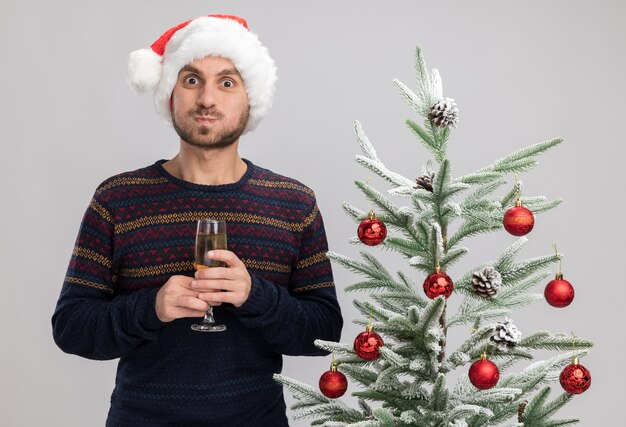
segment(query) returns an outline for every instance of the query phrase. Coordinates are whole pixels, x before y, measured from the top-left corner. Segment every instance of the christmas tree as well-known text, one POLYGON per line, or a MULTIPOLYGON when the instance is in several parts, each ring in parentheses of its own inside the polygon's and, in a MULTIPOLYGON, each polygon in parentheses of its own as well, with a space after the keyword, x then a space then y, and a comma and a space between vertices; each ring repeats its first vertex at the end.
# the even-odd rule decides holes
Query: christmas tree
POLYGON ((428 71, 419 46, 416 53, 417 91, 394 79, 402 96, 424 121, 407 120, 408 127, 432 155, 418 178, 408 178, 387 168, 357 121, 354 131, 363 154, 356 156, 357 162, 389 183, 391 187, 385 194, 364 181, 355 181, 372 207, 364 211, 346 202, 343 209, 359 224, 356 242, 371 246, 380 245, 404 257, 413 273, 391 274, 369 250, 361 251, 362 261, 329 252, 331 260, 365 277, 344 290, 369 292, 369 300, 353 302, 364 317, 354 321, 366 328, 351 344, 317 340, 315 345, 334 354, 330 370, 321 376, 318 389, 279 374, 274 377, 291 391, 298 401, 293 407, 298 418, 310 417, 314 426, 491 426, 504 424, 531 427, 571 425, 579 420, 557 418, 554 414, 576 394, 584 392, 590 385, 590 373, 578 361, 593 343, 571 334, 542 331, 522 335, 509 316, 511 312, 543 298, 554 307, 566 307, 574 297, 573 287, 560 273, 561 254, 557 252, 522 260, 518 259, 534 224, 534 215, 556 207, 561 200, 522 196, 522 184, 516 174, 531 170, 537 163, 537 156, 562 142, 558 138, 523 148, 470 174, 454 178, 447 154, 449 136, 458 122, 458 110, 453 99, 443 97, 442 84, 438 70, 428 71), (453 265, 470 253, 461 243, 467 238, 503 230, 519 237, 494 260, 476 259, 476 266, 463 274, 449 274, 453 265), (449 328, 462 328, 466 337, 455 350, 446 347, 449 328), (351 393, 359 400, 355 409, 338 399, 346 390, 348 379, 358 390, 351 393), (555 350, 561 352, 547 360, 532 361, 537 350, 555 350), (550 400, 549 393, 558 378, 565 392, 550 400), (454 312, 448 309, 448 297, 463 299, 454 312), (450 388, 446 380, 457 371, 464 371, 450 388), (559 267, 553 281, 547 269, 555 263, 559 267), (530 292, 539 285, 546 286, 543 295, 530 292), (516 177, 510 185, 505 178, 516 177))

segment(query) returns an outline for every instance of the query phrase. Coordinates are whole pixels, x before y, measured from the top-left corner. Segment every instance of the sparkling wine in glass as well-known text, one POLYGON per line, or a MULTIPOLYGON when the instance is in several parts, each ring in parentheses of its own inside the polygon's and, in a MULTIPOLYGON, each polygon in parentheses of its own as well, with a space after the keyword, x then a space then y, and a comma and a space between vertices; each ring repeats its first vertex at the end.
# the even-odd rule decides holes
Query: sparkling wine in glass
MULTIPOLYGON (((215 267, 227 267, 224 262, 215 260, 208 258, 208 252, 215 249, 227 249, 226 223, 222 220, 203 219, 198 220, 197 227, 195 247, 195 258, 194 265, 196 270, 215 267)), ((226 325, 218 324, 214 321, 212 306, 209 305, 202 322, 192 325, 191 329, 195 331, 208 332, 220 332, 226 330, 226 325)))

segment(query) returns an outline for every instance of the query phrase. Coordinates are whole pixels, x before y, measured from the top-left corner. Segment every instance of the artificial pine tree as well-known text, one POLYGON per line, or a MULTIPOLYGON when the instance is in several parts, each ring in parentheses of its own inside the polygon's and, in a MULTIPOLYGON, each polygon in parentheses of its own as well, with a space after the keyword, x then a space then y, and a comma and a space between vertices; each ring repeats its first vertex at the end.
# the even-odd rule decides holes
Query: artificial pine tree
MULTIPOLYGON (((506 185, 505 176, 528 171, 537 164, 536 156, 560 143, 558 138, 521 149, 470 174, 453 178, 451 165, 446 154, 451 129, 458 124, 458 110, 454 100, 443 97, 440 75, 435 68, 429 73, 419 47, 416 60, 417 88, 415 93, 397 79, 393 81, 407 102, 424 120, 423 125, 407 120, 410 129, 433 156, 435 163, 427 161, 420 177, 407 178, 388 169, 378 156, 359 123, 355 124, 356 136, 363 154, 356 157, 357 162, 389 182, 392 188, 383 194, 365 182, 356 181, 357 186, 375 207, 377 220, 390 230, 374 242, 402 255, 414 271, 409 274, 399 271, 395 277, 368 251, 362 251, 362 262, 329 251, 328 256, 337 263, 365 277, 363 281, 347 286, 346 291, 370 291, 369 301, 353 301, 366 320, 355 320, 356 324, 367 325, 366 331, 358 336, 353 345, 318 340, 315 345, 334 354, 334 366, 348 376, 359 408, 351 408, 340 399, 331 399, 310 386, 280 375, 275 378, 287 387, 299 401, 293 407, 298 418, 313 417, 312 426, 457 426, 492 426, 503 424, 530 427, 567 425, 577 423, 578 419, 555 419, 552 415, 576 394, 587 389, 590 380, 589 373, 577 360, 569 364, 575 351, 580 358, 593 343, 567 334, 541 331, 523 336, 508 316, 512 311, 540 299, 541 295, 530 293, 533 287, 547 282, 546 268, 561 259, 559 252, 522 260, 515 259, 530 237, 520 237, 494 260, 479 259, 476 266, 464 274, 452 273, 450 267, 470 252, 460 244, 468 237, 503 231, 503 218, 506 230, 517 236, 529 233, 534 223, 534 215, 558 206, 560 200, 548 200, 544 197, 521 197, 522 184, 518 179, 504 195, 496 196, 497 190, 506 185), (468 335, 456 350, 447 349, 446 339, 449 328, 461 328, 468 335), (548 359, 531 363, 533 349, 559 350, 565 352, 548 359), (559 375, 566 392, 549 402, 547 396, 559 375), (455 313, 448 313, 447 297, 464 298, 455 313), (445 381, 454 370, 465 371, 451 389, 445 381)), ((343 208, 357 223, 373 219, 373 211, 366 212, 346 203, 343 208)))

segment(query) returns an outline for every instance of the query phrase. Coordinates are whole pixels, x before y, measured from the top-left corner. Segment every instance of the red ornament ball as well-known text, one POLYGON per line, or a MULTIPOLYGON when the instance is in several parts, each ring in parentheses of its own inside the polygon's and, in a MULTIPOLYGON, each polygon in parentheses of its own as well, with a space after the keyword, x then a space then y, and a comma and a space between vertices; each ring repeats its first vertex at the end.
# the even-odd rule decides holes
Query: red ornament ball
POLYGON ((384 344, 383 340, 380 335, 372 331, 364 331, 359 334, 354 341, 354 352, 361 358, 367 360, 372 360, 377 359, 380 355, 380 349, 384 344))
POLYGON ((492 362, 484 358, 482 358, 472 364, 469 370, 469 378, 471 383, 479 389, 483 390, 491 388, 495 386, 499 380, 500 374, 497 366, 492 362))
POLYGON ((505 214, 503 220, 504 228, 511 234, 517 236, 523 236, 529 233, 533 229, 535 221, 534 216, 530 210, 520 205, 517 205, 509 209, 505 214))
POLYGON ((569 281, 563 279, 561 275, 550 281, 546 286, 544 292, 544 296, 547 302, 552 306, 560 308, 568 306, 573 301, 575 292, 573 287, 569 281))
POLYGON ((453 282, 449 276, 444 273, 440 272, 436 272, 428 276, 424 282, 423 288, 427 296, 431 299, 435 298, 442 295, 446 298, 450 296, 453 290, 454 286, 453 282))
POLYGON ((591 373, 583 365, 579 364, 577 360, 574 360, 574 362, 564 368, 560 375, 560 384, 566 392, 573 394, 580 394, 586 391, 591 386, 591 373))
POLYGON ((346 376, 342 373, 336 370, 336 366, 332 366, 330 370, 323 373, 319 380, 319 388, 323 395, 329 398, 337 398, 342 396, 347 391, 348 384, 346 376))
POLYGON ((369 246, 374 246, 383 242, 387 234, 387 229, 384 223, 380 219, 376 218, 372 215, 368 218, 364 219, 360 224, 357 231, 358 237, 361 242, 369 246))

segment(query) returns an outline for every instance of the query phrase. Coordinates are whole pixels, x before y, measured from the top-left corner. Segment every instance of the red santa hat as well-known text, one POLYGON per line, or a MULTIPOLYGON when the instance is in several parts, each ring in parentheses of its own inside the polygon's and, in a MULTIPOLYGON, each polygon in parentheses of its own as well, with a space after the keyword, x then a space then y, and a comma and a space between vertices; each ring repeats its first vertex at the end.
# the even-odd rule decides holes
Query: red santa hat
POLYGON ((231 60, 242 77, 248 95, 250 110, 249 120, 244 132, 253 130, 270 109, 275 88, 276 76, 276 67, 267 49, 260 42, 256 34, 250 31, 246 21, 240 17, 229 15, 209 15, 184 22, 166 31, 148 48, 140 49, 130 53, 128 64, 128 82, 133 92, 140 94, 150 91, 154 91, 154 101, 157 112, 166 120, 171 123, 170 99, 180 71, 185 65, 209 55, 222 57, 231 60))

